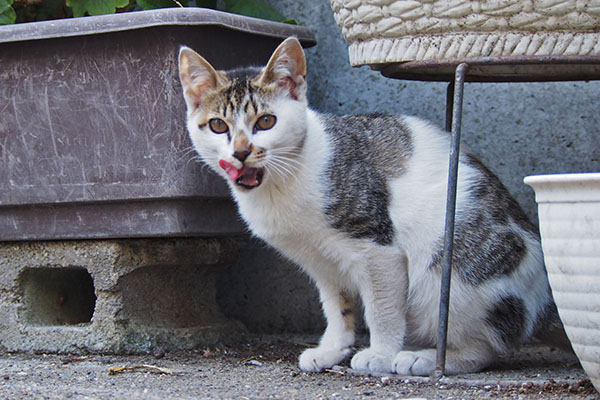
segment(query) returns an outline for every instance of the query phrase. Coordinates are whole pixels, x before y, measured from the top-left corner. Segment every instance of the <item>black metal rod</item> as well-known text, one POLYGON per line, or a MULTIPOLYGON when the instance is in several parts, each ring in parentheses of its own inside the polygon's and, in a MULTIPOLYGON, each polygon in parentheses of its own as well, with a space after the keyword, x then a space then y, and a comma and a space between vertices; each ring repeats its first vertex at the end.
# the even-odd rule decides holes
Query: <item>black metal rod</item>
POLYGON ((447 87, 446 100, 446 116, 445 127, 446 131, 451 132, 452 128, 453 105, 454 95, 454 82, 450 82, 447 87))
POLYGON ((467 63, 461 63, 456 69, 453 90, 452 135, 450 155, 447 193, 444 247, 444 251, 442 263, 442 274, 440 300, 437 352, 436 369, 433 374, 434 378, 440 379, 445 373, 449 305, 454 229, 458 172, 463 95, 465 78, 468 68, 467 63))

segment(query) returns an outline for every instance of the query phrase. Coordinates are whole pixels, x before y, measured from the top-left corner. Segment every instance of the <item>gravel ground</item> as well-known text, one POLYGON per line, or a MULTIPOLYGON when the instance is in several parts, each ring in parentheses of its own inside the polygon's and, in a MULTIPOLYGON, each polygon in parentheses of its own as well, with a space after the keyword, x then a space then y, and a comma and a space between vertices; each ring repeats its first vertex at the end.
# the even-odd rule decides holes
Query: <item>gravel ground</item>
POLYGON ((427 378, 411 378, 392 375, 365 375, 349 369, 347 365, 337 366, 329 371, 319 374, 301 372, 296 365, 297 355, 308 345, 292 338, 274 337, 252 339, 235 346, 165 354, 161 349, 156 349, 153 355, 139 356, 92 355, 86 356, 0 353, 0 398, 75 399, 197 399, 201 398, 228 399, 415 399, 499 399, 596 399, 600 398, 573 355, 544 346, 528 346, 518 353, 506 357, 490 370, 481 373, 445 378, 436 383, 427 378))

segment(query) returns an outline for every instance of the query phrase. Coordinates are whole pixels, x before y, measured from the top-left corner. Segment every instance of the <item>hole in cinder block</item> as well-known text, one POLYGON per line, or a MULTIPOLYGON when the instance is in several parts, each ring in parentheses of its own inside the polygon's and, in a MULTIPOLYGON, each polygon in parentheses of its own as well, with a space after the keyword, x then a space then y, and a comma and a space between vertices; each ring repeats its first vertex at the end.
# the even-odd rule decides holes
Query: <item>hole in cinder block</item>
POLYGON ((24 270, 21 276, 21 285, 23 292, 23 298, 24 308, 22 316, 25 323, 31 325, 49 326, 56 325, 73 325, 91 322, 96 302, 95 290, 92 277, 86 269, 82 268, 37 268, 24 270))
POLYGON ((119 285, 123 298, 122 318, 134 324, 152 327, 179 328, 193 327, 203 325, 222 320, 223 316, 216 303, 216 295, 215 280, 217 268, 209 266, 150 266, 138 269, 120 278, 119 285))

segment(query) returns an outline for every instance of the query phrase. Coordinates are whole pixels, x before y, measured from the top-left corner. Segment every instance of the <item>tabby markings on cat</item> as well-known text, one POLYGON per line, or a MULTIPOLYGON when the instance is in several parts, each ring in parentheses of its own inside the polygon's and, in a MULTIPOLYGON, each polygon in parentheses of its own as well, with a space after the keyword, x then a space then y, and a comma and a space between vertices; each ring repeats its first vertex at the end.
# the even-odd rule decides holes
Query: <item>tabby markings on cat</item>
MULTIPOLYGON (((355 306, 361 301, 370 336, 370 346, 352 356, 351 365, 354 369, 410 375, 429 375, 434 369, 439 301, 440 269, 449 151, 449 134, 422 120, 405 116, 364 115, 343 117, 319 113, 307 107, 306 60, 300 44, 295 38, 288 38, 277 48, 265 67, 218 71, 192 49, 181 47, 179 59, 180 77, 187 108, 187 126, 192 143, 203 161, 228 182, 231 192, 250 230, 297 264, 312 278, 319 292, 327 327, 317 348, 305 350, 299 358, 300 369, 321 372, 348 357, 355 340, 355 306), (418 351, 407 350, 408 345, 421 347, 418 351)), ((456 232, 453 266, 456 272, 452 287, 448 334, 447 373, 477 372, 492 363, 498 354, 514 348, 535 333, 558 324, 556 309, 550 294, 538 234, 499 180, 473 156, 465 153, 461 155, 458 184, 456 232)))

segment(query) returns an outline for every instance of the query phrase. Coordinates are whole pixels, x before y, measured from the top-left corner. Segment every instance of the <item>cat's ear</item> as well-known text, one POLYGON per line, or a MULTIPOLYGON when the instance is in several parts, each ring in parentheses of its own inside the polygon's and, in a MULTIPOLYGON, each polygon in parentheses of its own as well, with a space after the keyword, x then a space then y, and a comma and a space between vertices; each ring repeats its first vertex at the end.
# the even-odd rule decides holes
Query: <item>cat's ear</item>
POLYGON ((296 38, 290 37, 281 43, 272 55, 259 80, 261 84, 266 85, 274 83, 279 87, 286 91, 289 96, 295 100, 304 100, 306 92, 306 86, 305 82, 306 74, 306 62, 304 52, 300 43, 296 38))
POLYGON ((182 46, 179 53, 179 74, 185 100, 189 111, 195 110, 201 103, 206 92, 217 88, 218 76, 215 70, 204 58, 188 47, 182 46))

